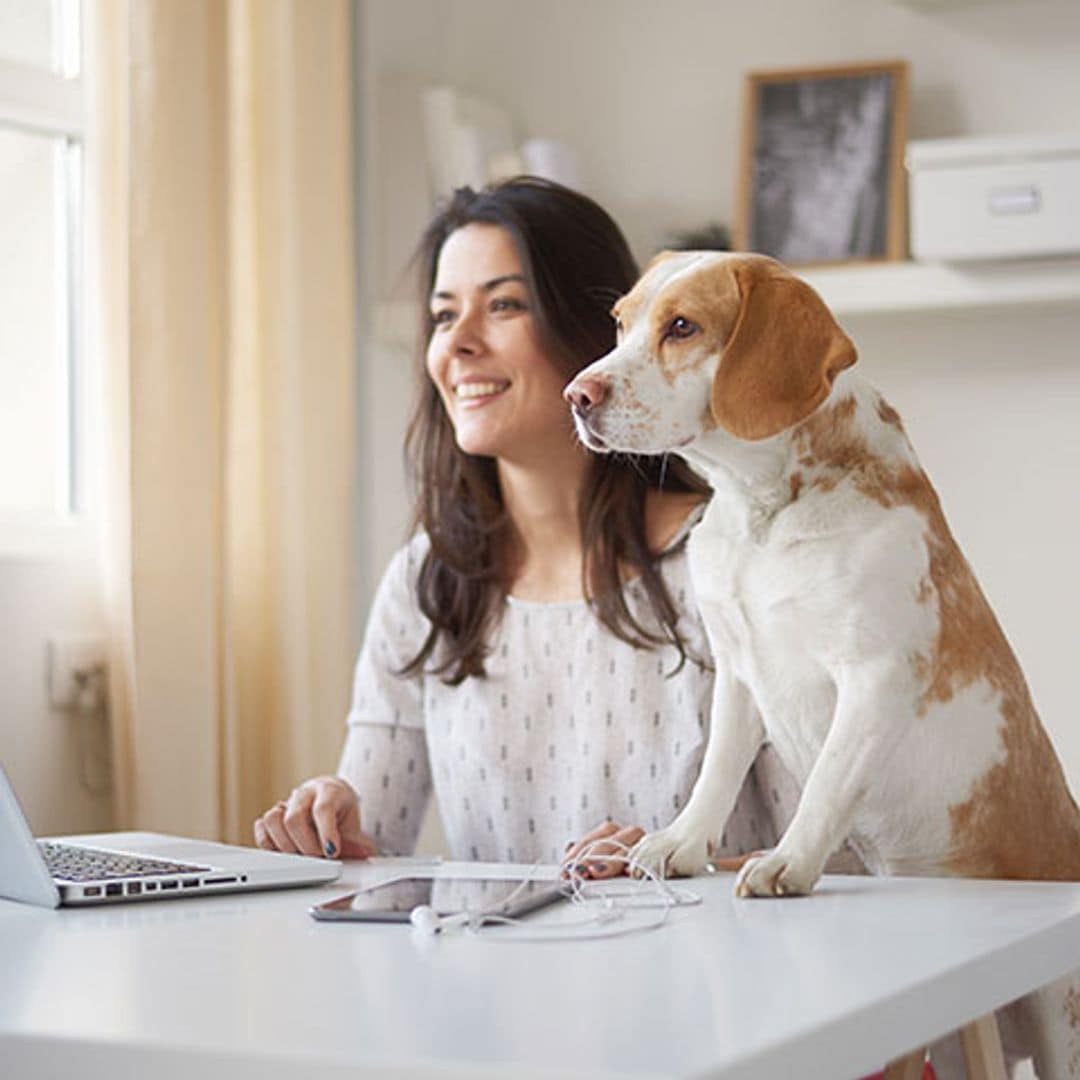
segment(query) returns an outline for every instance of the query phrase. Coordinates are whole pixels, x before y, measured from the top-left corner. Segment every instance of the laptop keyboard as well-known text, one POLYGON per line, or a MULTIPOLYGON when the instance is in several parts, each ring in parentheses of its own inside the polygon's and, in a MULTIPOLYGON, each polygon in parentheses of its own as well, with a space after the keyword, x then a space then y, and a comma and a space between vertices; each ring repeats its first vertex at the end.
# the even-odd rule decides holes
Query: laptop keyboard
POLYGON ((74 882, 93 881, 176 873, 208 871, 209 867, 179 863, 139 856, 128 855, 47 841, 37 841, 50 873, 55 878, 74 882))

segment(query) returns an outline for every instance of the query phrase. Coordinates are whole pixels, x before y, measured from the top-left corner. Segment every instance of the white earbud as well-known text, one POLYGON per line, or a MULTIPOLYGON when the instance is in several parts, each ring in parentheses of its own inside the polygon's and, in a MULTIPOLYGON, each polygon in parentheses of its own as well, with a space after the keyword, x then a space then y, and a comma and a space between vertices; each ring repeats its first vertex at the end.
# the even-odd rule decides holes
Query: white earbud
POLYGON ((410 915, 410 922, 414 928, 424 933, 433 934, 439 930, 441 922, 440 918, 429 905, 420 905, 413 908, 410 915))
POLYGON ((428 905, 418 905, 411 910, 410 919, 412 926, 422 933, 433 935, 439 932, 466 924, 470 917, 468 913, 460 913, 452 915, 441 916, 428 905))

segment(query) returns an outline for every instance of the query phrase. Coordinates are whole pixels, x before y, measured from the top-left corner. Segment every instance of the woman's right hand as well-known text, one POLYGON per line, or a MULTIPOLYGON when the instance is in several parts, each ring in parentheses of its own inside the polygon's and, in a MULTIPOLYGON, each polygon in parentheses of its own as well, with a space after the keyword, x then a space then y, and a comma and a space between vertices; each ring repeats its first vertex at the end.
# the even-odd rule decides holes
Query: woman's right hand
POLYGON ((260 848, 304 855, 364 859, 379 853, 376 840, 361 830, 359 802, 356 792, 346 780, 336 776, 322 776, 307 780, 292 791, 288 799, 280 801, 254 821, 255 842, 260 848))
POLYGON ((575 876, 595 880, 602 880, 627 874, 627 854, 646 832, 638 826, 622 827, 611 821, 606 820, 577 841, 568 843, 561 865, 563 877, 575 876))

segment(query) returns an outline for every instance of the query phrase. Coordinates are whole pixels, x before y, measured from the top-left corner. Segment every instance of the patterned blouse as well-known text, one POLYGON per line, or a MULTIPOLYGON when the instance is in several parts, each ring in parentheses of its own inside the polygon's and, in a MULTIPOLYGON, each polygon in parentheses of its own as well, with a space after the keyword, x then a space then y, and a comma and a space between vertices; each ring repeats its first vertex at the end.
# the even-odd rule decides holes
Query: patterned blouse
MULTIPOLYGON (((680 668, 675 648, 637 649, 614 636, 582 601, 544 603, 508 598, 490 644, 485 677, 470 677, 455 688, 433 675, 402 676, 399 671, 419 651, 429 625, 416 603, 416 577, 429 540, 420 533, 395 555, 378 589, 355 673, 353 699, 339 772, 359 792, 363 827, 389 852, 411 852, 433 788, 452 859, 557 863, 566 845, 606 819, 652 831, 669 823, 689 797, 705 750, 713 677, 705 662, 709 650, 689 579, 684 539, 701 512, 692 514, 669 547, 660 568, 677 609, 688 658, 680 668)), ((766 746, 749 775, 726 827, 720 830, 718 854, 732 855, 773 845, 796 806, 798 790, 772 750, 766 746)), ((656 626, 640 582, 625 585, 628 604, 643 626, 656 626)))

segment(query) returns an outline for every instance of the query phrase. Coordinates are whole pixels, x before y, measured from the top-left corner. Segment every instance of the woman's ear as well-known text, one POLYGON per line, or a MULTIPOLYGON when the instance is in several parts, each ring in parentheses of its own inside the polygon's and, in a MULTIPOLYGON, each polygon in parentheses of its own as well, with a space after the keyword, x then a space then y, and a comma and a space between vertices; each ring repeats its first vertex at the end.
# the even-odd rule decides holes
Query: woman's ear
POLYGON ((857 362, 856 348, 816 292, 810 286, 773 261, 750 259, 737 263, 732 270, 739 293, 739 309, 734 326, 721 355, 712 390, 711 412, 714 423, 739 438, 758 441, 790 428, 811 414, 829 393, 837 373, 857 362))

